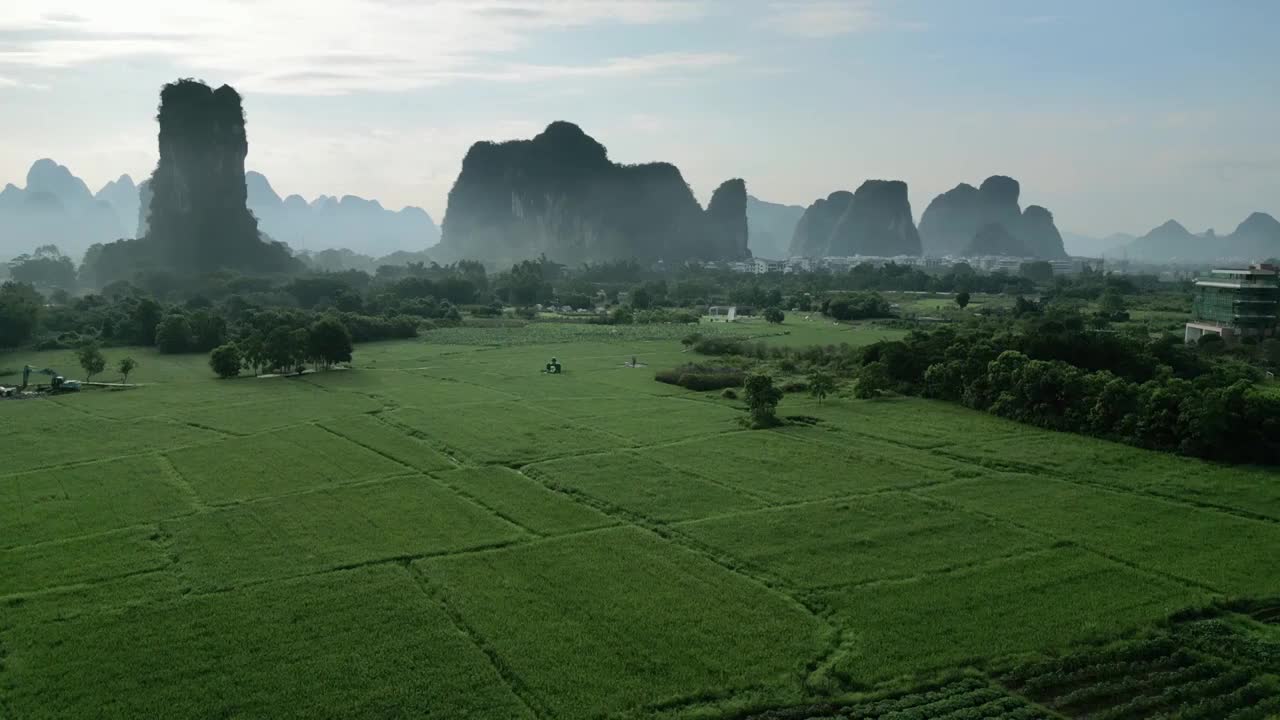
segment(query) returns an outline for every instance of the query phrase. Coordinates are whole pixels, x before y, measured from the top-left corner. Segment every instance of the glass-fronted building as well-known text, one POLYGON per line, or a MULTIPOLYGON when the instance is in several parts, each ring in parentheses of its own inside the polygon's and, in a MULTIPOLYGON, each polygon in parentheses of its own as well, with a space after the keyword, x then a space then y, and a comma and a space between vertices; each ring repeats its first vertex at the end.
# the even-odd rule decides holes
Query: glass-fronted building
POLYGON ((1196 281, 1192 312, 1194 320, 1186 324, 1185 339, 1188 343, 1198 341, 1204 334, 1217 334, 1228 340, 1250 337, 1271 337, 1276 335, 1280 308, 1280 268, 1269 265, 1255 265, 1245 269, 1214 269, 1210 277, 1196 281))

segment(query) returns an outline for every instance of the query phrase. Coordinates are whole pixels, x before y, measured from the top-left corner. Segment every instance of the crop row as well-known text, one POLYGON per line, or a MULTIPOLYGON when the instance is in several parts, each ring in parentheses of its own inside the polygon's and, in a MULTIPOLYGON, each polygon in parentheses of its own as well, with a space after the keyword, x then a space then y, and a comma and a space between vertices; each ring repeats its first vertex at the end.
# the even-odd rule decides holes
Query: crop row
POLYGON ((989 717, 1016 718, 1031 720, 1048 717, 1043 711, 976 678, 970 678, 951 683, 929 691, 911 693, 843 709, 839 717, 849 720, 964 720, 989 717))

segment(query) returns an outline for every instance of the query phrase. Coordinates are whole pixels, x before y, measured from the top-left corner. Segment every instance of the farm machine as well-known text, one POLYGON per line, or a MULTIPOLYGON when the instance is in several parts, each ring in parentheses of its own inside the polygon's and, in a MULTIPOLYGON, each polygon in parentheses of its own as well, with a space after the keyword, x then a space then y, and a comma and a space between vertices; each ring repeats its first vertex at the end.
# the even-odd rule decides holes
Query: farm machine
POLYGON ((38 369, 26 364, 23 370, 23 375, 21 389, 25 391, 28 387, 30 382, 30 376, 33 374, 49 376, 50 380, 48 387, 37 385, 35 390, 53 393, 73 392, 80 389, 80 382, 73 380, 69 381, 55 370, 48 368, 38 369))

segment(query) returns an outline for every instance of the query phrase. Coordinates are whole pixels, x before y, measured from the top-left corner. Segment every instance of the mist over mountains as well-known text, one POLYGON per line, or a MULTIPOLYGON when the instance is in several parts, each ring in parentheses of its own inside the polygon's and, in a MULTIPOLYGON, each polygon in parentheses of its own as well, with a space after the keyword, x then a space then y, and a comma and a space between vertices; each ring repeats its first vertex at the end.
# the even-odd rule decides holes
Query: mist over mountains
MULTIPOLYGON (((46 158, 34 162, 22 188, 9 183, 0 194, 0 258, 15 256, 50 243, 77 260, 91 245, 144 236, 148 228, 142 208, 149 205, 149 181, 137 184, 128 173, 107 183, 95 193, 66 167, 46 158)), ((377 257, 400 251, 419 252, 439 242, 439 227, 425 210, 412 206, 396 211, 385 208, 377 201, 350 195, 339 197, 323 195, 309 201, 296 194, 281 198, 264 175, 251 170, 244 174, 248 207, 258 219, 260 231, 298 251, 342 248, 377 257)))

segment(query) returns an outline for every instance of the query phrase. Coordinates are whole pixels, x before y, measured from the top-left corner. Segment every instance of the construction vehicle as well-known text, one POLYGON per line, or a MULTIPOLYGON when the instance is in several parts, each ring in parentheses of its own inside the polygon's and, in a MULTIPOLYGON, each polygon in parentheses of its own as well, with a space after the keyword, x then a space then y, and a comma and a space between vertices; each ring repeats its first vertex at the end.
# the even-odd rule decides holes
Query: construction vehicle
POLYGON ((49 368, 37 369, 29 365, 25 365, 23 371, 22 390, 26 390, 29 384, 30 377, 33 373, 50 377, 50 383, 48 390, 53 393, 55 393, 80 390, 80 383, 76 381, 68 381, 55 370, 49 368))

